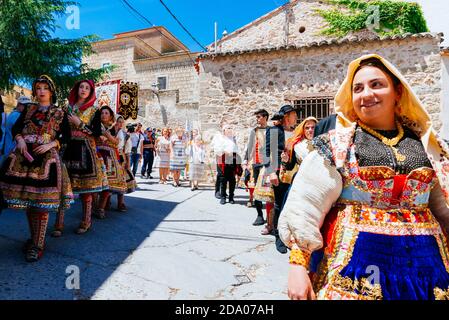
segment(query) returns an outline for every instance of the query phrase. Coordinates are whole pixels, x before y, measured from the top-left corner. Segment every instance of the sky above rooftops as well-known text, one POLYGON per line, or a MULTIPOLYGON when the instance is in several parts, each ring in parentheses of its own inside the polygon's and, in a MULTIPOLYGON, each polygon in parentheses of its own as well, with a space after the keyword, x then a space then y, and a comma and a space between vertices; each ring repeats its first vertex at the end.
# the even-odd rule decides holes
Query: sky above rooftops
MULTIPOLYGON (((165 3, 195 38, 205 47, 214 41, 214 22, 218 22, 218 39, 225 29, 229 32, 233 31, 284 4, 289 1, 283 0, 221 0, 217 1, 207 0, 192 1, 188 0, 164 0, 165 3)), ((80 7, 80 28, 69 30, 65 25, 66 16, 59 19, 60 28, 56 31, 56 36, 63 38, 75 38, 91 34, 96 34, 102 39, 108 39, 113 38, 113 34, 134 30, 153 27, 133 12, 120 0, 98 0, 94 1, 78 0, 80 7)), ((202 51, 201 47, 195 43, 170 15, 158 0, 127 0, 130 4, 156 26, 164 26, 192 51, 202 51)))
MULTIPOLYGON (((186 0, 163 0, 166 4, 189 31, 204 47, 214 42, 214 22, 218 22, 218 39, 224 30, 231 32, 247 24, 263 15, 288 2, 288 0, 198 0, 194 1, 186 0)), ((79 0, 80 22, 79 28, 71 29, 66 27, 66 21, 70 14, 62 17, 58 20, 60 27, 54 35, 63 38, 75 38, 96 33, 101 39, 108 39, 113 38, 113 34, 151 27, 151 25, 126 6, 122 0, 97 0, 93 1, 79 0)), ((203 51, 177 23, 158 0, 127 0, 132 6, 156 26, 160 25, 165 27, 192 51, 203 51)), ((414 0, 422 5, 429 28, 433 32, 444 32, 447 36, 443 45, 449 46, 449 19, 446 18, 449 11, 449 0, 414 0)))

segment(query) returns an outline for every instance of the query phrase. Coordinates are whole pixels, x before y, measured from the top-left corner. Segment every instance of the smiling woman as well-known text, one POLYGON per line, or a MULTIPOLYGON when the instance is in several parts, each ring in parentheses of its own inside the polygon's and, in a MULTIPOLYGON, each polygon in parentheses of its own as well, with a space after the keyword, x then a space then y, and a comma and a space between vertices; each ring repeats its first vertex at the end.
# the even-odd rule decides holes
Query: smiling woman
POLYGON ((347 75, 336 96, 337 123, 335 129, 313 139, 314 150, 302 162, 279 220, 280 237, 291 249, 288 291, 290 299, 359 299, 363 300, 382 299, 390 300, 405 299, 416 300, 449 299, 449 253, 446 236, 449 229, 449 146, 437 137, 431 126, 430 118, 404 78, 389 62, 377 55, 367 55, 350 63, 347 75), (310 264, 312 254, 319 261, 319 266, 310 264))

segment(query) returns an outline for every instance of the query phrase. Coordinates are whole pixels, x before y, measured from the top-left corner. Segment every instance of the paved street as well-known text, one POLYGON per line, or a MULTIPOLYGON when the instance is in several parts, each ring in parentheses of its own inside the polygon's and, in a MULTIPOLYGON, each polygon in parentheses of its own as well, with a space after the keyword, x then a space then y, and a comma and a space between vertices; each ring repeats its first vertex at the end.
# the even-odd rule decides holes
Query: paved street
MULTIPOLYGON (((54 220, 53 215, 48 230, 46 250, 41 261, 31 264, 25 262, 21 248, 29 234, 24 212, 7 210, 0 215, 0 299, 287 299, 286 291, 288 255, 278 254, 274 246, 274 236, 260 236, 261 227, 251 226, 256 215, 255 208, 245 208, 248 195, 243 189, 236 189, 236 204, 220 205, 214 196, 213 186, 192 192, 185 181, 182 188, 175 188, 171 185, 159 185, 156 180, 138 180, 140 189, 126 197, 128 213, 111 211, 105 220, 94 220, 94 228, 81 237, 72 231, 78 226, 81 215, 80 201, 67 213, 65 233, 62 238, 56 239, 49 236, 54 220), (73 265, 80 269, 80 289, 66 289, 66 278, 73 274, 73 265)), ((111 206, 116 207, 115 197, 111 206)))

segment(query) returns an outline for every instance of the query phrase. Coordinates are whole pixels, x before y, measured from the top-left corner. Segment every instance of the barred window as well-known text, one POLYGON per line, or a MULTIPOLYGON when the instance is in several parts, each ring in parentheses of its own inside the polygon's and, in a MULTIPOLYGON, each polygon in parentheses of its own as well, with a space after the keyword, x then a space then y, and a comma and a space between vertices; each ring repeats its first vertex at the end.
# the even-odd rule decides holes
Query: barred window
POLYGON ((329 96, 323 96, 319 97, 309 97, 294 101, 294 107, 296 108, 298 115, 298 124, 306 118, 312 116, 320 120, 326 117, 330 114, 331 104, 333 104, 333 97, 329 96))
POLYGON ((158 78, 157 76, 157 81, 159 90, 166 90, 167 88, 167 76, 159 76, 158 78))

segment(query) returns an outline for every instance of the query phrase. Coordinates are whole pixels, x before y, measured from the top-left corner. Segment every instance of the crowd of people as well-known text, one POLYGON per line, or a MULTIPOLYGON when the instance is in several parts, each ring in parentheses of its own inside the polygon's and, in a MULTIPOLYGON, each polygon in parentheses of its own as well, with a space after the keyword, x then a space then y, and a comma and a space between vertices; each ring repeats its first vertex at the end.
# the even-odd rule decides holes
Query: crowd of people
MULTIPOLYGON (((433 128, 429 115, 402 74, 384 58, 372 54, 363 56, 350 63, 347 75, 335 97, 336 113, 320 121, 312 117, 306 118, 298 125, 297 113, 292 105, 284 105, 271 118, 273 125, 268 127, 268 111, 261 109, 254 114, 257 125, 249 134, 248 143, 241 163, 250 196, 248 206, 256 207, 257 215, 254 225, 266 224, 261 233, 274 235, 276 248, 281 253, 287 253, 290 248, 288 283, 288 296, 294 300, 300 299, 413 300, 449 300, 449 252, 447 235, 449 231, 449 143, 438 136, 433 128), (266 202, 266 220, 263 216, 263 202, 266 202)), ((217 177, 216 194, 222 204, 226 203, 226 189, 229 182, 229 202, 233 203, 235 176, 239 176, 238 148, 229 126, 225 126, 214 148, 217 158, 217 177)))
POLYGON ((126 213, 125 194, 134 192, 137 186, 135 178, 139 167, 142 178, 152 179, 152 168, 159 168, 159 183, 164 184, 171 178, 175 187, 180 186, 181 173, 186 181, 190 176, 191 190, 197 191, 205 173, 205 153, 204 144, 197 129, 187 133, 180 126, 174 130, 149 128, 142 130, 142 123, 124 125, 126 120, 107 105, 96 106, 95 83, 89 79, 76 82, 70 93, 64 106, 56 105, 56 85, 50 77, 43 75, 32 83, 32 98, 24 96, 19 97, 15 108, 10 114, 4 113, 4 103, 0 100, 1 118, 0 141, 1 148, 0 161, 0 182, 1 208, 25 209, 31 236, 22 247, 27 262, 37 262, 43 255, 50 211, 56 213, 55 224, 51 236, 60 238, 63 234, 65 213, 79 196, 82 206, 82 216, 80 224, 75 233, 81 235, 92 229, 92 216, 102 220, 111 209, 111 197, 115 194, 117 198, 117 210, 126 213))
MULTIPOLYGON (((225 123, 209 144, 216 163, 215 195, 221 205, 235 204, 235 187, 241 181, 249 193, 248 207, 256 208, 255 226, 262 226, 261 235, 274 235, 276 248, 282 255, 290 251, 288 282, 288 294, 291 299, 449 299, 449 252, 447 234, 449 230, 449 142, 439 138, 432 126, 429 115, 402 74, 386 60, 374 53, 359 58, 350 63, 347 74, 335 98, 336 113, 320 121, 310 116, 298 123, 297 110, 291 105, 283 105, 273 116, 261 108, 254 113, 255 128, 250 129, 245 147, 239 146, 233 127, 225 123), (369 280, 371 266, 377 267, 376 281, 369 280)), ((181 180, 189 180, 192 192, 197 190, 205 175, 207 156, 205 144, 198 130, 142 128, 142 124, 124 126, 125 120, 108 106, 94 107, 95 97, 94 82, 87 80, 77 82, 69 95, 67 106, 55 106, 55 85, 49 77, 42 76, 33 83, 34 102, 25 97, 20 97, 16 108, 9 116, 2 111, 2 145, 0 183, 2 202, 5 207, 26 210, 31 236, 24 246, 27 261, 37 261, 43 253, 49 211, 57 211, 57 217, 53 237, 62 236, 64 222, 64 213, 73 203, 75 193, 81 198, 83 214, 77 234, 83 234, 92 227, 91 215, 103 220, 110 207, 111 195, 117 194, 118 211, 127 211, 124 194, 135 191, 138 167, 142 178, 152 179, 153 168, 159 168, 159 184, 167 184, 170 179, 175 189, 181 185, 181 180)))

